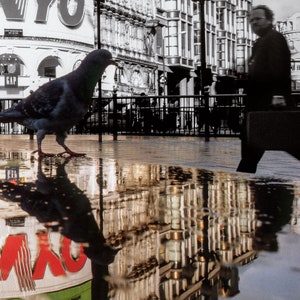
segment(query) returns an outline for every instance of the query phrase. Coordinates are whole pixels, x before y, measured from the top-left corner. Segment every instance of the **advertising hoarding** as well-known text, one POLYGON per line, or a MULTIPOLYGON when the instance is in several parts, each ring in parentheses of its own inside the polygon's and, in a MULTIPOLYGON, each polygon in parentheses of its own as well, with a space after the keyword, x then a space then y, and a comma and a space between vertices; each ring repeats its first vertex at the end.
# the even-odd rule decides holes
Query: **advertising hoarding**
POLYGON ((93 19, 94 4, 92 0, 14 0, 0 0, 0 35, 7 36, 11 35, 16 36, 57 39, 80 42, 94 45, 94 17, 93 19))

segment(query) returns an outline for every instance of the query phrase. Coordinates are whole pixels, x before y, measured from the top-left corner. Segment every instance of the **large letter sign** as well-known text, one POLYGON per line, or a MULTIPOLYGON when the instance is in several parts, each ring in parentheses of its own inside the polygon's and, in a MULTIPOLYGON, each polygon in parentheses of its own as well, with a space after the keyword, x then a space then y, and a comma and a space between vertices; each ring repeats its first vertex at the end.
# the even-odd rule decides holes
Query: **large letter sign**
MULTIPOLYGON (((57 5, 58 15, 60 20, 65 26, 70 27, 76 27, 82 22, 84 15, 85 0, 57 0, 57 5)), ((28 0, 0 0, 0 3, 3 9, 6 19, 7 20, 24 21, 27 7, 28 5, 28 0)), ((45 23, 47 22, 49 10, 52 6, 55 0, 35 0, 37 7, 35 22, 38 23, 45 23)))
POLYGON ((49 9, 52 5, 54 1, 55 0, 36 0, 38 5, 38 7, 35 22, 42 23, 46 23, 48 18, 49 9))
POLYGON ((7 20, 15 20, 20 21, 24 20, 25 11, 27 6, 27 1, 29 0, 19 0, 15 1, 9 0, 0 0, 0 2, 4 11, 5 15, 7 20))
MULTIPOLYGON (((69 0, 57 0, 58 2, 58 9, 59 17, 62 23, 67 26, 74 27, 78 26, 82 21, 84 14, 84 0, 77 0, 77 5, 76 10, 74 14, 70 14, 68 6, 69 0)), ((75 0, 73 0, 74 3, 75 0)))

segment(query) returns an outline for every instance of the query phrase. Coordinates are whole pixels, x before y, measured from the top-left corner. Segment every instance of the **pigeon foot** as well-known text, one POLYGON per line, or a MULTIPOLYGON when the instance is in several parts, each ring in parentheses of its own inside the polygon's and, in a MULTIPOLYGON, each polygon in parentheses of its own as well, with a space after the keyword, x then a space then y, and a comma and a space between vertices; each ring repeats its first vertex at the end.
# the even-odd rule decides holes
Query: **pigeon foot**
POLYGON ((69 149, 63 152, 58 154, 58 156, 63 156, 63 154, 68 154, 73 157, 79 157, 86 156, 86 153, 80 153, 74 152, 69 149))
POLYGON ((48 157, 55 157, 56 155, 52 153, 47 153, 37 150, 33 151, 32 154, 34 154, 38 152, 39 157, 43 158, 48 157))

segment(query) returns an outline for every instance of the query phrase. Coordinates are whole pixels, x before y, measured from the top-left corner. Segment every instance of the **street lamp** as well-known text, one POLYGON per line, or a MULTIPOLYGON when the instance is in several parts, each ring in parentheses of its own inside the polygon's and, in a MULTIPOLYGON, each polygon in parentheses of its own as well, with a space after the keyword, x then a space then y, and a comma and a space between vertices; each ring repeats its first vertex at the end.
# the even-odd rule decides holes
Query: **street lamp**
POLYGON ((208 74, 206 66, 206 47, 205 26, 205 12, 204 8, 205 0, 192 0, 197 3, 199 3, 199 12, 200 34, 200 51, 201 73, 200 78, 201 94, 202 94, 204 98, 205 110, 205 141, 209 141, 209 95, 208 90, 204 87, 206 87, 208 81, 206 77, 208 74))
POLYGON ((205 0, 193 0, 193 2, 198 3, 200 29, 200 56, 201 70, 200 81, 201 93, 204 94, 205 88, 204 80, 204 75, 206 71, 206 48, 205 29, 205 17, 204 4, 205 0))
POLYGON ((101 44, 100 33, 101 35, 100 30, 100 14, 101 16, 100 2, 104 2, 100 0, 98 0, 96 1, 97 9, 96 7, 97 11, 97 48, 100 49, 101 49, 101 44))
MULTIPOLYGON (((98 141, 101 142, 102 142, 102 110, 101 95, 102 89, 101 82, 102 78, 100 78, 98 82, 98 97, 97 101, 98 121, 98 141)), ((100 49, 101 49, 101 45, 100 26, 100 16, 101 12, 100 5, 101 0, 97 0, 96 2, 97 8, 96 6, 97 22, 97 48, 100 49)))

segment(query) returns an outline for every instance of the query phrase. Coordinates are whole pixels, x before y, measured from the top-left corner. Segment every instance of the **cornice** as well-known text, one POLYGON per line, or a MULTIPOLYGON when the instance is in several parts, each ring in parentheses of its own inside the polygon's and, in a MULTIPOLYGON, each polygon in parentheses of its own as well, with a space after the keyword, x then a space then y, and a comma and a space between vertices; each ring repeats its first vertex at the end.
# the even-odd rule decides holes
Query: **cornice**
POLYGON ((51 42, 61 44, 75 45, 79 46, 93 49, 96 46, 94 44, 90 44, 71 40, 56 38, 43 37, 27 36, 15 38, 16 37, 5 37, 4 35, 0 35, 0 40, 5 40, 18 41, 18 42, 23 40, 26 41, 36 41, 51 42))

